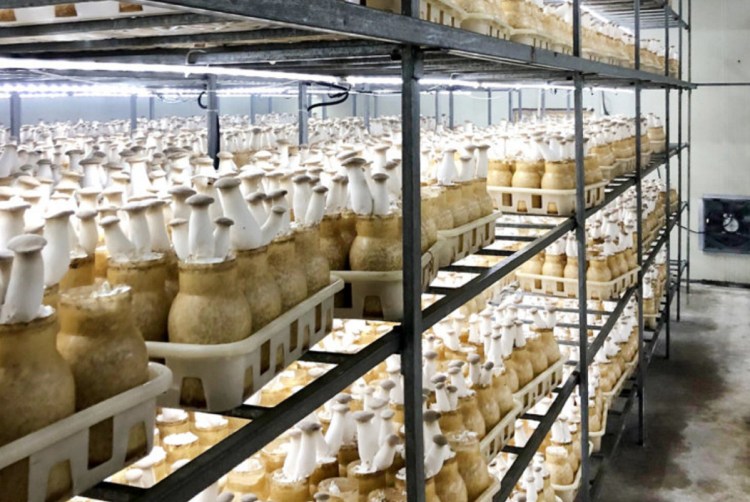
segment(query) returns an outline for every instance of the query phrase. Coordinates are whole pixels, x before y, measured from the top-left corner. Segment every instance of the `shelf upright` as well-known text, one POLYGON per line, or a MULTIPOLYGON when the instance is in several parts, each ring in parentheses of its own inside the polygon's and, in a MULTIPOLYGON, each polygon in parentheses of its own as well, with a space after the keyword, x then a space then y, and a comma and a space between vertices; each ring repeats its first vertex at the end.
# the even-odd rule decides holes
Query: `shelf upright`
POLYGON ((135 134, 137 127, 137 95, 134 94, 130 96, 129 107, 130 132, 131 136, 135 134))
MULTIPOLYGON (((425 501, 425 492, 423 420, 422 358, 421 259, 421 242, 420 91, 419 78, 422 72, 422 51, 418 46, 407 44, 401 47, 402 57, 401 67, 402 79, 402 189, 403 311, 401 342, 401 370, 404 377, 404 415, 406 457, 405 462, 407 477, 406 482, 407 500, 417 502, 425 501)), ((402 14, 411 17, 419 17, 419 0, 404 0, 402 4, 402 14)))
POLYGON ((219 113, 219 104, 217 84, 217 79, 216 75, 206 75, 206 82, 207 108, 206 110, 207 128, 207 144, 208 156, 212 158, 214 162, 214 168, 218 170, 218 155, 220 148, 219 113))
POLYGON ((454 91, 451 87, 448 94, 448 128, 453 130, 455 126, 455 112, 454 91))
POLYGON ((307 84, 301 81, 298 86, 298 142, 299 146, 308 144, 308 104, 307 84))
MULTIPOLYGON (((683 187, 683 181, 682 170, 683 166, 682 157, 683 121, 683 88, 678 88, 678 130, 677 134, 679 147, 677 159, 678 167, 677 173, 678 179, 677 184, 678 200, 682 201, 683 187)), ((677 222, 677 230, 678 234, 677 243, 677 258, 678 268, 676 294, 677 303, 676 308, 676 321, 680 322, 681 306, 681 292, 682 272, 681 274, 683 241, 682 236, 682 212, 677 222)), ((681 27, 678 31, 678 79, 682 79, 683 49, 683 31, 681 27)), ((679 0, 679 15, 683 17, 683 0, 679 0)))
POLYGON ((19 92, 11 92, 9 100, 10 102, 10 134, 11 140, 20 141, 21 117, 21 100, 19 92))
MULTIPOLYGON (((580 400, 581 451, 586 453, 581 456, 580 498, 581 502, 588 502, 590 497, 590 457, 587 453, 589 449, 589 410, 588 359, 587 315, 586 250, 586 217, 584 154, 583 103, 583 72, 574 72, 574 85, 575 170, 576 192, 575 228, 577 244, 578 267, 579 363, 578 369, 579 373, 578 387, 580 400)), ((581 0, 573 0, 573 56, 581 57, 582 49, 581 0)))
MULTIPOLYGON (((636 165, 635 174, 637 238, 637 261, 639 267, 637 289, 638 333, 638 358, 637 381, 636 385, 638 396, 638 444, 644 444, 644 392, 645 388, 644 347, 643 289, 643 277, 645 272, 643 268, 643 247, 642 174, 641 170, 642 166, 641 124, 641 95, 642 87, 640 82, 636 80, 635 85, 635 148, 636 165)), ((635 21, 634 26, 635 51, 634 56, 635 70, 639 72, 641 65, 641 37, 640 0, 633 0, 635 21)), ((667 150, 667 164, 669 161, 669 150, 667 150)))
MULTIPOLYGON (((687 200, 687 225, 690 229, 691 221, 690 215, 693 204, 691 189, 691 185, 690 172, 692 168, 693 152, 693 88, 688 86, 687 133, 688 138, 687 146, 688 150, 687 167, 687 194, 685 194, 685 200, 687 200)), ((688 82, 693 82, 693 0, 687 0, 688 6, 688 82)), ((687 235, 686 257, 687 263, 687 267, 685 271, 685 292, 690 295, 690 270, 691 266, 690 255, 690 233, 688 230, 687 235)))
MULTIPOLYGON (((670 69, 669 59, 670 53, 669 46, 670 36, 670 29, 669 25, 671 9, 666 1, 664 7, 665 55, 665 76, 669 77, 670 69)), ((671 162, 668 157, 665 167, 666 188, 665 201, 665 225, 668 230, 670 227, 670 213, 671 162)), ((665 89, 665 147, 668 152, 670 142, 671 112, 670 102, 671 89, 667 86, 665 89)), ((668 300, 665 310, 666 319, 665 332, 665 358, 669 359, 670 348, 671 326, 671 302, 668 300)), ((670 277, 671 241, 669 233, 666 242, 667 282, 669 286, 670 277)))

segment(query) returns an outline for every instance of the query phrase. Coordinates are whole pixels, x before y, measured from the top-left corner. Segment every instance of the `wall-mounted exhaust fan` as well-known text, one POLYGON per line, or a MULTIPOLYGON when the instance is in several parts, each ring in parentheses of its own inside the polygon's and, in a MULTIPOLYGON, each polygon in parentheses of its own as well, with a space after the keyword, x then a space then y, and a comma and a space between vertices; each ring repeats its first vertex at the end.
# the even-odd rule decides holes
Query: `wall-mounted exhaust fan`
POLYGON ((705 195, 702 200, 702 214, 700 226, 701 236, 701 246, 704 251, 743 254, 750 254, 750 197, 736 196, 705 195))

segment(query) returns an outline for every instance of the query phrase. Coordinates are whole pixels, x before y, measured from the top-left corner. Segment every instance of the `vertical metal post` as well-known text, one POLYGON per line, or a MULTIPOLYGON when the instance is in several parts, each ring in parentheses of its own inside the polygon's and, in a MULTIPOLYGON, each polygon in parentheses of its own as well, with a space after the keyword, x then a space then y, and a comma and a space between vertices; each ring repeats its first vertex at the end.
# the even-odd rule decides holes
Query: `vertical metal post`
MULTIPOLYGON (((267 96, 267 112, 270 116, 271 113, 273 113, 273 98, 269 96, 268 98, 267 96)), ((308 102, 308 105, 312 103, 308 102)))
POLYGON ((298 142, 300 146, 308 144, 308 103, 307 84, 303 82, 300 82, 298 88, 298 142))
POLYGON ((250 98, 250 108, 249 112, 250 118, 250 123, 255 126, 256 121, 255 117, 256 109, 256 95, 251 93, 250 98))
POLYGON ((455 125, 454 104, 454 92, 452 88, 449 91, 448 116, 448 125, 449 129, 453 129, 455 125))
MULTIPOLYGON (((693 206, 692 189, 690 174, 692 168, 693 152, 693 89, 688 89, 688 115, 687 119, 688 125, 687 136, 688 150, 686 180, 687 182, 685 198, 687 202, 687 215, 688 229, 691 224, 690 214, 690 210, 693 206)), ((693 82, 693 0, 688 0, 688 82, 693 82)), ((690 271, 692 267, 690 260, 690 245, 691 237, 690 232, 685 232, 687 240, 685 258, 687 265, 685 268, 685 292, 690 295, 690 271)))
POLYGON ((219 160, 217 155, 219 151, 220 147, 219 114, 219 102, 217 90, 217 75, 207 75, 207 85, 206 89, 207 99, 207 108, 206 112, 208 139, 207 143, 208 147, 208 154, 214 161, 214 167, 218 169, 218 164, 219 160))
POLYGON ((543 118, 546 114, 546 90, 541 88, 540 93, 540 118, 543 118))
MULTIPOLYGON (((666 191, 665 204, 665 223, 667 231, 666 242, 667 296, 667 303, 665 309, 665 359, 669 358, 670 349, 671 327, 671 297, 670 293, 671 273, 671 246, 670 217, 671 213, 670 206, 671 159, 670 154, 670 138, 671 118, 670 95, 670 88, 666 86, 665 93, 665 139, 666 147, 665 149, 667 156, 665 164, 666 191)), ((665 38, 665 75, 669 77, 669 25, 670 19, 669 14, 670 10, 669 3, 666 2, 664 8, 665 38)))
POLYGON ((358 113, 358 95, 356 94, 352 94, 351 97, 352 97, 351 102, 352 100, 352 115, 353 117, 357 117, 358 113))
MULTIPOLYGON (((422 341, 421 280, 421 217, 420 164, 420 88, 418 80, 422 72, 422 53, 416 46, 407 45, 402 48, 402 182, 403 218, 402 229, 403 261, 403 343, 401 353, 401 364, 404 378, 406 450, 407 500, 417 502, 425 501, 424 456, 422 404, 422 341)), ((402 15, 419 17, 419 0, 402 1, 402 15)))
POLYGON ((519 89, 515 92, 517 92, 518 100, 518 118, 519 122, 522 120, 523 116, 523 89, 519 89))
POLYGON ((137 127, 137 95, 130 95, 130 125, 131 135, 135 134, 137 127))
POLYGON ((513 123, 515 117, 513 111, 513 95, 514 91, 509 89, 508 94, 508 122, 513 123))
POLYGON ((488 103, 487 112, 487 125, 490 126, 492 125, 492 90, 487 90, 487 99, 488 103))
POLYGON ((10 133, 11 139, 20 142, 21 116, 21 100, 19 92, 12 92, 10 95, 10 133))
POLYGON ((436 129, 441 125, 440 106, 440 91, 436 89, 435 94, 435 113, 436 129))
POLYGON ((363 95, 364 99, 364 124, 365 128, 369 133, 370 127, 370 99, 371 99, 369 94, 363 95))
POLYGON ((566 114, 571 112, 571 91, 567 91, 566 94, 566 114))
MULTIPOLYGON (((643 235, 642 188, 641 155, 642 151, 640 139, 641 135, 641 95, 642 85, 638 80, 635 84, 635 122, 636 128, 635 135, 637 139, 636 144, 636 165, 635 180, 636 194, 637 252, 637 258, 639 266, 637 296, 638 308, 638 359, 637 378, 638 400, 638 443, 642 445, 645 439, 644 418, 645 370, 644 366, 645 362, 643 336, 644 332, 643 309, 643 277, 645 272, 642 268, 643 260, 643 235)), ((640 31, 640 0, 634 0, 635 20, 635 69, 640 71, 641 65, 640 50, 641 46, 640 31)))
POLYGON ((379 97, 376 93, 373 97, 373 117, 377 118, 379 115, 379 97))
MULTIPOLYGON (((683 243, 682 228, 683 221, 682 208, 683 184, 682 170, 683 166, 682 160, 683 122, 683 88, 678 89, 678 137, 677 141, 678 147, 677 157, 678 169, 677 173, 678 177, 677 188, 679 206, 678 207, 679 213, 677 223, 677 231, 678 235, 677 244, 677 281, 676 294, 677 298, 676 313, 676 321, 680 322, 681 308, 681 294, 682 276, 681 271, 683 243)), ((680 23, 678 29, 678 71, 677 78, 682 81, 683 45, 683 34, 682 23, 680 23)), ((679 13, 681 20, 684 20, 683 5, 683 0, 679 0, 679 13)))
POLYGON ((153 96, 149 97, 148 106, 148 116, 149 120, 154 120, 155 116, 155 99, 153 96))
MULTIPOLYGON (((585 452, 581 457, 581 475, 579 501, 588 502, 590 497, 590 480, 589 431, 589 409, 588 366, 589 362, 587 328, 586 245, 586 218, 584 156, 583 103, 583 74, 577 71, 574 75, 575 153, 576 205, 575 217, 578 261, 583 265, 578 268, 578 306, 579 328, 579 380, 581 443, 581 451, 585 452)), ((582 56, 581 17, 580 0, 573 0, 573 55, 578 58, 582 56)), ((519 109, 522 106, 519 92, 519 109)))

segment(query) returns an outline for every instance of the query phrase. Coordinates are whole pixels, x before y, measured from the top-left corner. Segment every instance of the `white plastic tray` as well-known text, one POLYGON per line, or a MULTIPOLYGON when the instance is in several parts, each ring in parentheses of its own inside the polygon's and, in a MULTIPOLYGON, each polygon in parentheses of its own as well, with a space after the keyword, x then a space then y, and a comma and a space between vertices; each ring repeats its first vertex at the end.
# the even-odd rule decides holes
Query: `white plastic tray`
POLYGON ((499 454, 504 446, 511 440, 515 432, 515 422, 522 412, 522 404, 518 400, 514 399, 514 406, 501 420, 494 428, 485 435, 480 442, 480 450, 487 462, 489 462, 499 454))
POLYGON ((205 409, 212 411, 225 411, 240 405, 248 397, 254 393, 328 334, 332 326, 334 295, 344 287, 343 281, 333 277, 331 284, 319 291, 280 316, 244 340, 231 343, 210 345, 185 344, 165 342, 146 342, 150 358, 162 358, 174 374, 172 385, 159 402, 162 406, 181 407, 180 396, 183 379, 188 378, 201 380, 206 403, 205 409), (252 377, 250 389, 245 391, 245 374, 252 377))
MULTIPOLYGON (((576 189, 562 190, 553 190, 547 189, 488 186, 488 191, 493 200, 494 206, 504 212, 528 214, 569 216, 573 214, 575 210, 576 189)), ((603 181, 598 183, 587 185, 585 191, 585 201, 587 209, 597 205, 604 200, 607 181, 603 181)))
POLYGON ((454 262, 464 258, 493 243, 495 239, 495 227, 497 219, 501 216, 501 212, 498 211, 451 230, 439 230, 437 234, 439 247, 438 258, 438 267, 448 266, 454 262))
MULTIPOLYGON (((403 316, 403 274, 401 270, 383 272, 351 271, 331 271, 331 274, 342 279, 345 284, 336 299, 335 314, 337 318, 352 319, 367 319, 389 321, 400 321, 403 316)), ((436 256, 443 244, 439 241, 422 256, 422 289, 425 290, 438 274, 438 266, 436 256)))
POLYGON ((27 502, 45 502, 50 470, 61 462, 69 462, 73 494, 81 493, 140 458, 126 459, 131 428, 141 425, 145 428, 147 446, 144 456, 153 446, 153 435, 155 423, 157 397, 167 390, 172 379, 171 371, 165 366, 149 362, 149 382, 108 399, 8 444, 0 447, 0 470, 26 458, 29 464, 27 502), (113 419, 112 455, 109 460, 90 469, 88 460, 90 428, 107 419, 113 419))
POLYGON ((592 451, 596 453, 600 451, 602 438, 606 432, 608 412, 608 408, 605 403, 605 407, 603 411, 603 416, 601 424, 601 427, 599 431, 589 431, 589 436, 592 447, 592 451))
MULTIPOLYGON (((576 299, 578 291, 578 279, 564 278, 535 274, 530 274, 517 270, 516 276, 521 288, 530 292, 547 294, 576 299)), ((586 281, 587 298, 595 300, 609 300, 615 298, 637 282, 639 269, 638 267, 608 282, 586 281)))
POLYGON ((513 394, 513 399, 522 404, 521 414, 533 407, 536 403, 551 392, 556 387, 562 383, 563 375, 563 369, 565 362, 562 357, 559 360, 535 378, 525 386, 513 394))

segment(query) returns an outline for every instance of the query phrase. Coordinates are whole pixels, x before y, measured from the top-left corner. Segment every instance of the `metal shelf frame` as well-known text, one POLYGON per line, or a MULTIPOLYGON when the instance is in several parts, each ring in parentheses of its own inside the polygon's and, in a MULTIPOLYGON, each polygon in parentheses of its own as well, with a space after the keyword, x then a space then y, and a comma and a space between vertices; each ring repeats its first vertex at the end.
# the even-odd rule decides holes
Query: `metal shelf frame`
MULTIPOLYGON (((575 230, 580 260, 586 257, 585 222, 630 187, 635 187, 638 204, 638 262, 641 267, 638 284, 626 292, 590 344, 583 329, 578 344, 581 361, 557 392, 557 396, 545 416, 525 416, 540 423, 524 448, 505 448, 517 455, 493 500, 506 500, 570 396, 577 390, 583 403, 588 401, 588 367, 633 294, 639 303, 639 368, 630 392, 630 407, 638 403, 639 440, 643 443, 646 348, 658 335, 645 340, 642 315, 643 273, 663 245, 672 251, 671 232, 677 226, 677 273, 661 318, 668 352, 671 297, 679 294, 683 271, 689 279, 689 234, 686 260, 682 260, 682 216, 690 213, 691 0, 687 0, 687 16, 683 15, 683 0, 676 13, 664 0, 573 0, 573 55, 562 54, 420 20, 418 0, 403 0, 400 15, 372 9, 339 0, 246 0, 239 2, 218 2, 206 0, 138 0, 144 4, 175 9, 171 14, 12 28, 0 34, 0 50, 8 56, 174 64, 223 65, 240 68, 288 70, 335 76, 368 75, 401 77, 403 213, 404 317, 400 325, 354 355, 309 351, 302 359, 333 364, 328 372, 274 408, 245 405, 224 413, 252 421, 149 490, 102 482, 85 494, 98 499, 117 501, 189 500, 389 356, 399 353, 404 377, 407 484, 408 501, 424 501, 422 413, 422 333, 567 233, 575 230), (420 77, 447 76, 454 82, 447 90, 460 89, 464 80, 573 84, 570 108, 575 118, 576 158, 576 214, 553 225, 526 226, 546 231, 532 240, 502 234, 502 228, 518 228, 514 224, 498 225, 498 240, 513 239, 526 245, 517 252, 484 249, 477 253, 505 258, 492 268, 451 266, 447 269, 477 274, 461 288, 435 290, 445 296, 422 311, 420 280, 420 77), (583 87, 589 85, 630 88, 635 90, 635 116, 641 115, 641 93, 652 88, 665 91, 668 152, 654 158, 650 166, 641 166, 640 141, 636 141, 636 173, 613 180, 603 203, 595 208, 585 209, 583 151, 583 87), (614 20, 634 26, 636 45, 634 70, 582 58, 581 7, 599 8, 614 20), (664 165, 668 190, 672 182, 670 160, 676 156, 679 195, 686 181, 687 204, 681 202, 677 213, 667 215, 666 228, 649 251, 643 248, 641 180, 664 165), (663 27, 668 45, 670 27, 679 27, 680 78, 640 71, 640 29, 663 27), (220 32, 142 37, 110 37, 95 41, 56 41, 49 37, 80 32, 119 31, 161 26, 250 21, 264 23, 262 29, 227 29, 220 32), (678 91, 677 143, 670 144, 670 92, 678 91), (683 80, 683 29, 688 31, 687 80, 683 80), (687 92, 687 142, 683 144, 683 93, 687 92), (206 44, 199 54, 184 46, 193 44, 206 44)), ((148 80, 152 85, 205 86, 204 76, 187 79, 164 75, 148 77, 92 71, 57 72, 57 80, 82 75, 103 81, 148 80)), ((589 489, 596 464, 583 455, 580 500, 586 502, 596 494, 589 489)), ((213 78, 207 80, 211 101, 208 130, 219 135, 213 125, 220 110, 215 91, 226 84, 213 78)), ((306 143, 307 87, 311 82, 299 82, 300 140, 306 143)), ((5 0, 4 8, 60 4, 71 0, 5 0)), ((20 96, 11 94, 11 131, 20 129, 20 96)), ((27 72, 2 71, 0 79, 21 82, 40 78, 27 72)), ((582 451, 588 451, 588 407, 581 407, 582 451)), ((578 327, 587 325, 587 301, 578 301, 578 327)), ((585 267, 579 267, 579 298, 586 298, 585 267)), ((641 122, 636 120, 636 138, 641 137, 641 122)))

